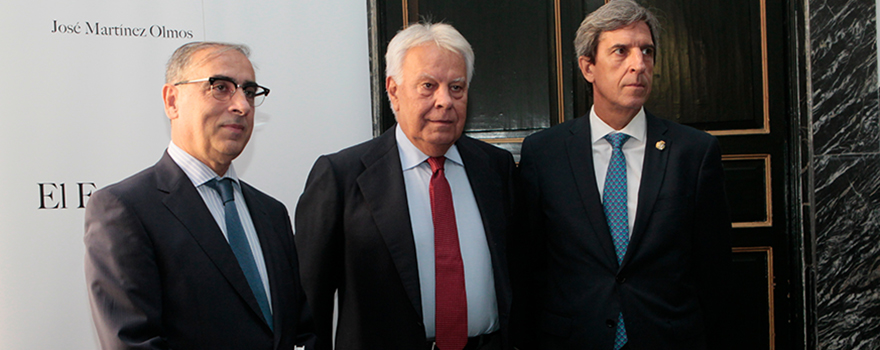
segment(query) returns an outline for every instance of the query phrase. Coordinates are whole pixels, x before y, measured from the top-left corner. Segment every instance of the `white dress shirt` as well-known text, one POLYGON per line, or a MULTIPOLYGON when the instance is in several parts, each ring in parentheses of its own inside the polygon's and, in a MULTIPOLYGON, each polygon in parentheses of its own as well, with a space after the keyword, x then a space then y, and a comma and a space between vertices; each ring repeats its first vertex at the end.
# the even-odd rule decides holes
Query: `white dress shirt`
MULTIPOLYGON (((464 268, 468 313, 468 336, 472 337, 493 332, 499 329, 497 303, 491 257, 480 213, 461 158, 456 146, 454 144, 445 155, 446 159, 444 167, 446 177, 451 189, 460 247, 464 268)), ((407 201, 415 244, 420 283, 423 318, 427 338, 435 338, 435 293, 434 232, 429 190, 430 180, 432 173, 430 165, 426 161, 429 157, 412 144, 397 125, 395 133, 405 182, 407 201)))
POLYGON ((168 153, 174 161, 184 172, 196 188, 207 206, 228 242, 224 205, 219 193, 205 183, 213 179, 232 178, 235 205, 248 242, 263 284, 271 312, 272 302, 265 262, 260 243, 251 217, 233 166, 231 165, 224 176, 220 177, 209 167, 177 146, 171 141, 167 149, 168 153))
POLYGON ((628 234, 631 236, 634 225, 638 203, 638 197, 645 153, 647 128, 644 107, 640 110, 630 123, 620 130, 615 130, 598 117, 593 106, 590 112, 591 137, 593 162, 600 199, 603 197, 605 179, 612 152, 612 145, 603 137, 608 134, 620 132, 631 136, 622 146, 626 162, 627 192, 628 234))

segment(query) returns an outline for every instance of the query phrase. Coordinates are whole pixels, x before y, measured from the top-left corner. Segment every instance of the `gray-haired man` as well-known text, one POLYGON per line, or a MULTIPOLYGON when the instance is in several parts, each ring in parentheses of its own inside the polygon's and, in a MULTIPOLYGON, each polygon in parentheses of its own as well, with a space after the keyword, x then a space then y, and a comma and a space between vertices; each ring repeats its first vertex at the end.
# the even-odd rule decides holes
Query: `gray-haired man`
POLYGON ((378 138, 317 159, 296 209, 296 239, 301 258, 304 288, 314 309, 318 333, 322 338, 331 335, 334 293, 338 293, 338 329, 336 333, 336 349, 502 349, 505 345, 511 294, 506 263, 505 241, 512 213, 513 159, 506 151, 462 135, 466 116, 467 98, 474 58, 470 45, 453 27, 445 24, 415 24, 397 34, 388 45, 386 87, 398 124, 378 138))
POLYGON ((232 162, 243 150, 251 135, 254 124, 254 110, 270 91, 256 83, 254 70, 245 46, 211 42, 196 42, 179 47, 169 60, 163 92, 166 113, 171 122, 171 142, 159 162, 143 171, 93 194, 88 204, 85 219, 85 268, 93 316, 103 349, 292 349, 298 345, 314 346, 311 318, 299 280, 297 258, 288 212, 283 204, 238 179, 232 162))

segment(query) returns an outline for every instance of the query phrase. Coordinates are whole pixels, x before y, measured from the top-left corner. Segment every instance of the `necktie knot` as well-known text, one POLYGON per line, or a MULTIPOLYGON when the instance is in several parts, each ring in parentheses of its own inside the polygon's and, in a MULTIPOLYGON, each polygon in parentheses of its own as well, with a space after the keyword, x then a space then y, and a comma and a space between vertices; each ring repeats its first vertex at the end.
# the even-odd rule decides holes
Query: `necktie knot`
POLYGON ((220 180, 213 179, 205 184, 216 190, 220 195, 223 203, 225 204, 231 201, 234 201, 234 197, 232 183, 232 178, 224 178, 220 180))
POLYGON ((443 156, 438 156, 440 157, 429 157, 427 161, 431 167, 432 171, 432 173, 436 173, 439 170, 444 170, 445 159, 447 159, 443 156))
POLYGON ((629 135, 622 133, 611 133, 604 136, 605 139, 611 144, 614 149, 620 149, 623 145, 630 137, 629 135))

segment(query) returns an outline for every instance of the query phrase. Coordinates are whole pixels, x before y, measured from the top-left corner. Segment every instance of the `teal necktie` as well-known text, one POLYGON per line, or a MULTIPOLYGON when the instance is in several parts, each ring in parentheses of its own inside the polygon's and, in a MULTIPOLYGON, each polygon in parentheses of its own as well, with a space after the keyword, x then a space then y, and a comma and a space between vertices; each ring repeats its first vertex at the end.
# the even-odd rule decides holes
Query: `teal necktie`
POLYGON ((235 204, 231 178, 223 178, 218 182, 215 178, 205 184, 218 191, 224 204, 224 208, 227 232, 227 240, 240 266, 255 297, 265 319, 270 328, 273 329, 272 315, 270 310, 267 296, 249 244, 235 204))
MULTIPOLYGON (((621 133, 613 133, 603 137, 612 145, 612 153, 606 175, 603 192, 603 207, 614 244, 619 265, 621 264, 625 255, 629 241, 628 224, 626 162, 622 147, 625 142, 629 139, 629 135, 621 133)), ((619 350, 627 343, 628 339, 626 333, 622 312, 620 312, 618 320, 614 346, 614 350, 619 350)))

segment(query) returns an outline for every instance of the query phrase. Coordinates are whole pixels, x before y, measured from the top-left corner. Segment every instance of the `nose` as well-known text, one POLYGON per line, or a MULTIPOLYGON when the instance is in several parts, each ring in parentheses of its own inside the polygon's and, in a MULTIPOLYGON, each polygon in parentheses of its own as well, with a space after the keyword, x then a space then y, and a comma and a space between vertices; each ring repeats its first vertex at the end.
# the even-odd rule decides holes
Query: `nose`
POLYGON ((642 52, 641 50, 633 50, 636 52, 630 56, 630 71, 637 73, 641 73, 646 71, 647 67, 647 61, 650 57, 642 52))
POLYGON ((231 97, 230 106, 230 110, 234 113, 243 116, 249 114, 254 107, 250 103, 246 97, 243 90, 239 88, 240 89, 236 89, 231 97))
POLYGON ((453 103, 453 98, 449 89, 451 88, 447 85, 442 88, 438 89, 435 95, 435 108, 440 109, 450 109, 453 103))

